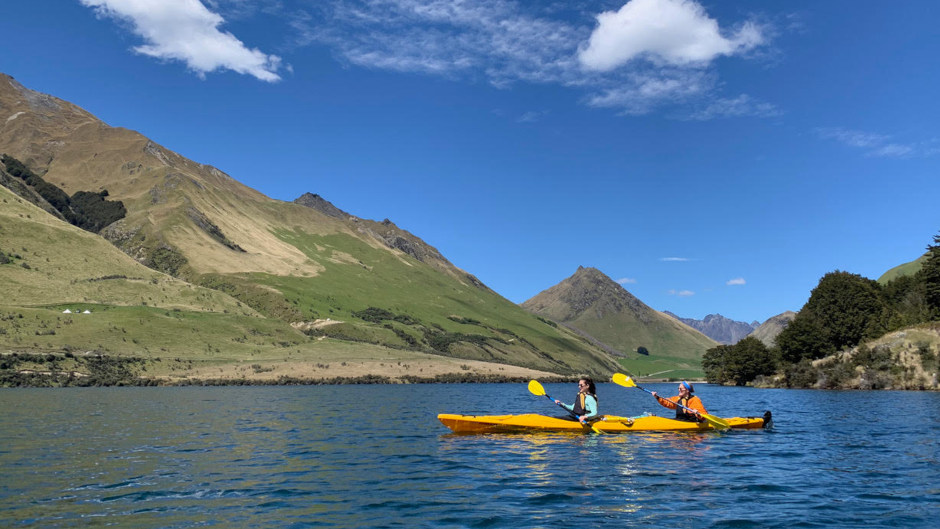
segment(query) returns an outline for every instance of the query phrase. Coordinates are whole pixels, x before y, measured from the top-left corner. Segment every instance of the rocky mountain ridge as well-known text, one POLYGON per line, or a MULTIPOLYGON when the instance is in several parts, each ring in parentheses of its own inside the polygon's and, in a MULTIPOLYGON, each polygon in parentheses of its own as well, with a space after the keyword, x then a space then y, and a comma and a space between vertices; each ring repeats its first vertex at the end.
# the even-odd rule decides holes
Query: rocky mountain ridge
POLYGON ((681 317, 668 311, 664 311, 664 313, 701 332, 719 343, 729 345, 736 343, 750 334, 760 325, 759 322, 746 323, 729 319, 719 314, 709 314, 702 320, 681 317))

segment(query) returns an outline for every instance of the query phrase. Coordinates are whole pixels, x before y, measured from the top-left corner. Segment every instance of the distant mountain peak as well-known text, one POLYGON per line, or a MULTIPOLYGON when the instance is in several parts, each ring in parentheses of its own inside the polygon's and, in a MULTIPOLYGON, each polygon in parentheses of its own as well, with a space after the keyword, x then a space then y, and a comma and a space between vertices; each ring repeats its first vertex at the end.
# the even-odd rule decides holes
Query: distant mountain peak
POLYGON ((739 322, 725 317, 719 314, 708 314, 701 320, 680 317, 668 311, 664 311, 664 313, 680 321, 701 332, 716 341, 723 344, 734 344, 751 334, 758 326, 757 322, 751 323, 739 322))
POLYGON ((538 313, 549 305, 555 305, 556 310, 565 309, 560 313, 556 312, 555 316, 561 316, 561 321, 568 321, 576 319, 593 310, 591 316, 600 318, 607 314, 623 312, 626 310, 638 316, 652 310, 620 285, 596 268, 579 266, 575 274, 524 303, 524 307, 538 313))
POLYGON ((620 353, 637 354, 641 347, 653 357, 669 356, 674 359, 680 357, 696 361, 715 343, 703 334, 649 307, 619 284, 596 268, 580 266, 573 275, 523 303, 524 308, 540 316, 546 317, 578 332, 589 339, 602 343, 620 353))
POLYGON ((776 316, 770 318, 762 324, 756 327, 751 335, 760 340, 769 347, 772 347, 775 343, 776 336, 795 318, 797 313, 792 311, 787 311, 776 316))

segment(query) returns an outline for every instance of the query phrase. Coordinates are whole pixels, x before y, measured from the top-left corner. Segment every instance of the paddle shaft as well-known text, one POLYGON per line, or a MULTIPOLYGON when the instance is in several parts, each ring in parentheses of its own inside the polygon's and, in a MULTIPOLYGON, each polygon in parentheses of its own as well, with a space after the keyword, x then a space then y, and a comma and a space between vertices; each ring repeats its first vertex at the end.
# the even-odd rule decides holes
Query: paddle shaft
MULTIPOLYGON (((695 414, 699 415, 715 428, 720 429, 726 429, 731 426, 724 420, 714 416, 691 409, 677 402, 664 398, 662 399, 695 414)), ((634 387, 651 394, 655 393, 635 384, 633 380, 621 373, 615 373, 611 379, 617 384, 626 387, 634 387)))
MULTIPOLYGON (((557 405, 560 407, 566 410, 566 411, 572 418, 580 420, 577 415, 573 412, 568 410, 563 406, 559 404, 557 405)), ((555 404, 553 397, 552 399, 547 393, 543 395, 555 404)))

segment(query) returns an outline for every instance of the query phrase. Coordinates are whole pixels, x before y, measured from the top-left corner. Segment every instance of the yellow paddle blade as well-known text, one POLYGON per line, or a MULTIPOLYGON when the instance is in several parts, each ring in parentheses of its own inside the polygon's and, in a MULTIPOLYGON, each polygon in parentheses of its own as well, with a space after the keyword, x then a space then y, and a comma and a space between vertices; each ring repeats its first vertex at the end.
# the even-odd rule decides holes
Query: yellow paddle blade
POLYGON ((718 417, 708 414, 701 414, 704 419, 715 428, 720 430, 723 429, 730 429, 730 424, 722 418, 718 417))
POLYGON ((617 384, 626 387, 637 387, 633 380, 626 375, 622 373, 615 373, 612 377, 612 381, 617 384))
POLYGON ((538 396, 542 396, 546 395, 545 391, 543 387, 539 382, 535 380, 531 380, 528 385, 528 390, 533 394, 538 396))

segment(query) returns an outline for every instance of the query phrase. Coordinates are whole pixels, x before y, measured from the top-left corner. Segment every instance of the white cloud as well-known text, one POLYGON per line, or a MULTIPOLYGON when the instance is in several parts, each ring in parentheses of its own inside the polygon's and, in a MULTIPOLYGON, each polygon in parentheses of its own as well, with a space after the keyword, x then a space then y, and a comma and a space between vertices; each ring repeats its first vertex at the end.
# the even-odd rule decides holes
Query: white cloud
POLYGON ((681 297, 689 297, 695 295, 694 291, 686 290, 679 290, 671 289, 667 291, 667 295, 675 295, 681 297))
POLYGON ((702 6, 692 0, 631 0, 621 7, 619 11, 604 12, 597 16, 597 26, 590 38, 588 44, 579 54, 580 63, 589 70, 609 71, 622 66, 635 59, 645 59, 658 64, 673 66, 703 66, 720 56, 742 53, 760 45, 764 40, 761 30, 754 23, 746 23, 728 38, 722 35, 716 20, 709 17, 702 6))
POLYGON ((860 149, 864 151, 866 156, 892 158, 932 157, 940 153, 938 146, 940 142, 936 139, 907 143, 900 143, 892 141, 892 137, 887 135, 838 127, 822 127, 815 130, 816 134, 822 139, 833 140, 849 147, 860 149))
POLYGON ((726 281, 726 285, 745 285, 747 281, 743 278, 736 278, 726 281))
POLYGON ((686 262, 691 260, 689 258, 679 257, 663 257, 665 258, 660 258, 660 261, 669 262, 686 262))
POLYGON ((634 278, 623 278, 616 280, 617 283, 622 285, 627 284, 636 284, 637 280, 634 278))
POLYGON ((217 29, 225 22, 221 16, 209 10, 198 0, 80 0, 83 5, 93 8, 100 17, 112 18, 132 24, 133 32, 144 40, 145 44, 135 47, 134 52, 160 59, 182 61, 199 75, 223 69, 251 75, 261 80, 271 82, 278 81, 281 77, 277 74, 281 61, 278 56, 266 54, 256 49, 248 49, 234 34, 217 29))

